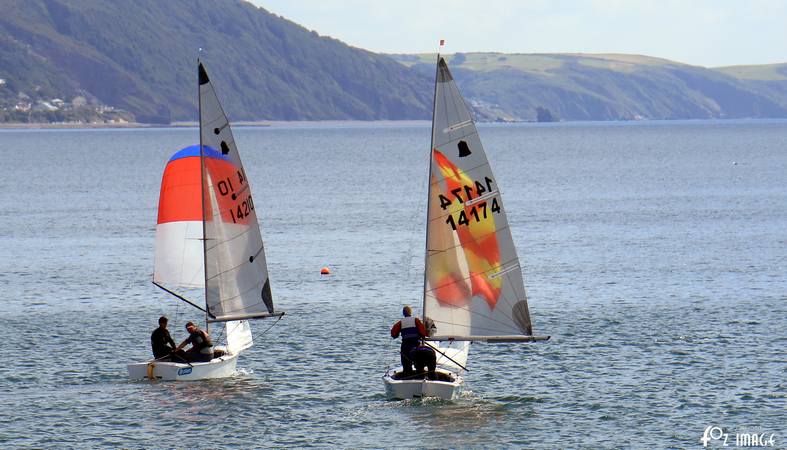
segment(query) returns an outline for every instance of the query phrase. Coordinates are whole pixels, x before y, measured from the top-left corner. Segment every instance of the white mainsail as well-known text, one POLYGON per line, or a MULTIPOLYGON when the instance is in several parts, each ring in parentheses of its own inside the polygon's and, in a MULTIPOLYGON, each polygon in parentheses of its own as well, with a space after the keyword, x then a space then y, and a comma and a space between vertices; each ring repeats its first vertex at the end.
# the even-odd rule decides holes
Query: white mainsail
POLYGON ((436 326, 429 339, 436 340, 495 341, 521 341, 547 339, 532 336, 532 328, 521 270, 497 182, 492 172, 472 118, 443 58, 438 56, 434 105, 427 232, 423 314, 436 326))
POLYGON ((199 63, 200 128, 203 166, 203 195, 206 283, 206 303, 210 322, 237 320, 264 317, 274 314, 274 310, 263 244, 249 185, 228 121, 202 63, 199 63))

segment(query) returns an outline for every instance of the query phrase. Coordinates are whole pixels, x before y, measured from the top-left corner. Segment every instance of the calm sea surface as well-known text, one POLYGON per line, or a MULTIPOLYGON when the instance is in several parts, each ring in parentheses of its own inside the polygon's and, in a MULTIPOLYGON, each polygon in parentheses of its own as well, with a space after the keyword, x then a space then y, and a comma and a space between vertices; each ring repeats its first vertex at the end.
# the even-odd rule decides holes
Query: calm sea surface
POLYGON ((522 263, 536 332, 553 336, 547 344, 472 346, 466 392, 456 401, 386 401, 380 375, 399 358, 387 331, 405 303, 420 309, 429 126, 425 125, 287 126, 235 129, 262 226, 275 301, 287 314, 273 329, 271 319, 253 323, 257 344, 238 361, 239 373, 231 379, 188 383, 128 381, 125 364, 149 357, 149 336, 161 314, 168 314, 176 341, 184 338, 183 322, 203 319, 196 311, 152 286, 153 243, 160 178, 169 155, 199 140, 195 129, 0 131, 0 293, 3 340, 0 370, 0 447, 366 447, 699 447, 704 429, 712 424, 729 431, 774 433, 778 447, 787 447, 787 121, 480 126, 480 132, 502 191, 522 263), (334 270, 329 278, 318 275, 325 264, 334 270))

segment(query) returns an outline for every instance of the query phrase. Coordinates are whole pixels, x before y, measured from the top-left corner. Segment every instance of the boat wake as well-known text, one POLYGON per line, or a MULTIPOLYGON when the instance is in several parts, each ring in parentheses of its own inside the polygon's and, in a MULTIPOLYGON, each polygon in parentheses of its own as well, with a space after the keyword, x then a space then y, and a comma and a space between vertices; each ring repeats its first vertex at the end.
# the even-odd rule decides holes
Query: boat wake
POLYGON ((532 396, 523 396, 509 395, 507 396, 497 397, 493 400, 506 404, 515 404, 538 403, 543 403, 544 399, 538 397, 532 396))
POLYGON ((250 376, 254 374, 254 370, 253 369, 241 368, 236 368, 235 372, 234 370, 233 376, 250 376))

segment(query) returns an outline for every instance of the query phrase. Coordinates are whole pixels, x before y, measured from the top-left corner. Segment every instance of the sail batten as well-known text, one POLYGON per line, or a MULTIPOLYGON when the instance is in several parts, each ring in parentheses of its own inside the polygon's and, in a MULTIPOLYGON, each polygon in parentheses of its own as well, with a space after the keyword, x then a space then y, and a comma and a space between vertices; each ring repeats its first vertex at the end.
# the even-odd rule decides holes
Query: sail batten
MULTIPOLYGON (((437 284, 433 287, 425 291, 428 293, 433 292, 438 289, 443 288, 452 284, 463 283, 472 280, 473 275, 460 278, 455 277, 441 284, 437 284)), ((481 273, 486 276, 487 276, 491 279, 495 279, 503 275, 511 270, 500 270, 496 267, 481 273)), ((519 269, 518 264, 517 267, 510 269, 512 270, 519 269)))
POLYGON ((471 125, 473 124, 472 120, 466 120, 466 121, 451 125, 443 130, 444 133, 446 133, 457 130, 457 129, 462 128, 466 126, 471 125))
POLYGON ((533 341, 532 328, 521 269, 509 226, 501 194, 469 110, 443 58, 438 56, 432 129, 424 293, 424 316, 433 323, 432 340, 506 341, 533 341))

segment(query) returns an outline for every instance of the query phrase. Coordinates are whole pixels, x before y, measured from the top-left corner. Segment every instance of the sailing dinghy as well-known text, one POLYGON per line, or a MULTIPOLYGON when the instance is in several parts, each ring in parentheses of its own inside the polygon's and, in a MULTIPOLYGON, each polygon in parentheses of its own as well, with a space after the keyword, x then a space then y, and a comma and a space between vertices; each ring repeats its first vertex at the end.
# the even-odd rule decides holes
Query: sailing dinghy
POLYGON ((226 377, 234 374, 239 353, 252 346, 253 342, 249 320, 280 317, 285 313, 274 310, 263 244, 249 184, 226 116, 203 65, 198 61, 200 145, 188 147, 176 153, 168 162, 162 180, 155 240, 154 285, 205 313, 206 331, 211 323, 223 324, 225 330, 213 333, 213 337, 223 333, 227 346, 217 346, 216 357, 209 362, 187 363, 153 360, 127 365, 130 379, 195 380, 226 377), (204 308, 194 297, 204 296, 204 308), (177 291, 196 294, 188 298, 177 291))
POLYGON ((444 59, 438 54, 432 127, 432 139, 429 175, 423 303, 423 320, 429 334, 426 342, 435 349, 437 360, 436 376, 433 381, 422 375, 404 380, 400 368, 388 370, 383 377, 387 399, 405 399, 427 397, 453 399, 463 384, 461 374, 465 369, 471 341, 490 342, 528 342, 549 340, 549 336, 534 336, 521 270, 498 185, 492 172, 474 123, 444 59))

